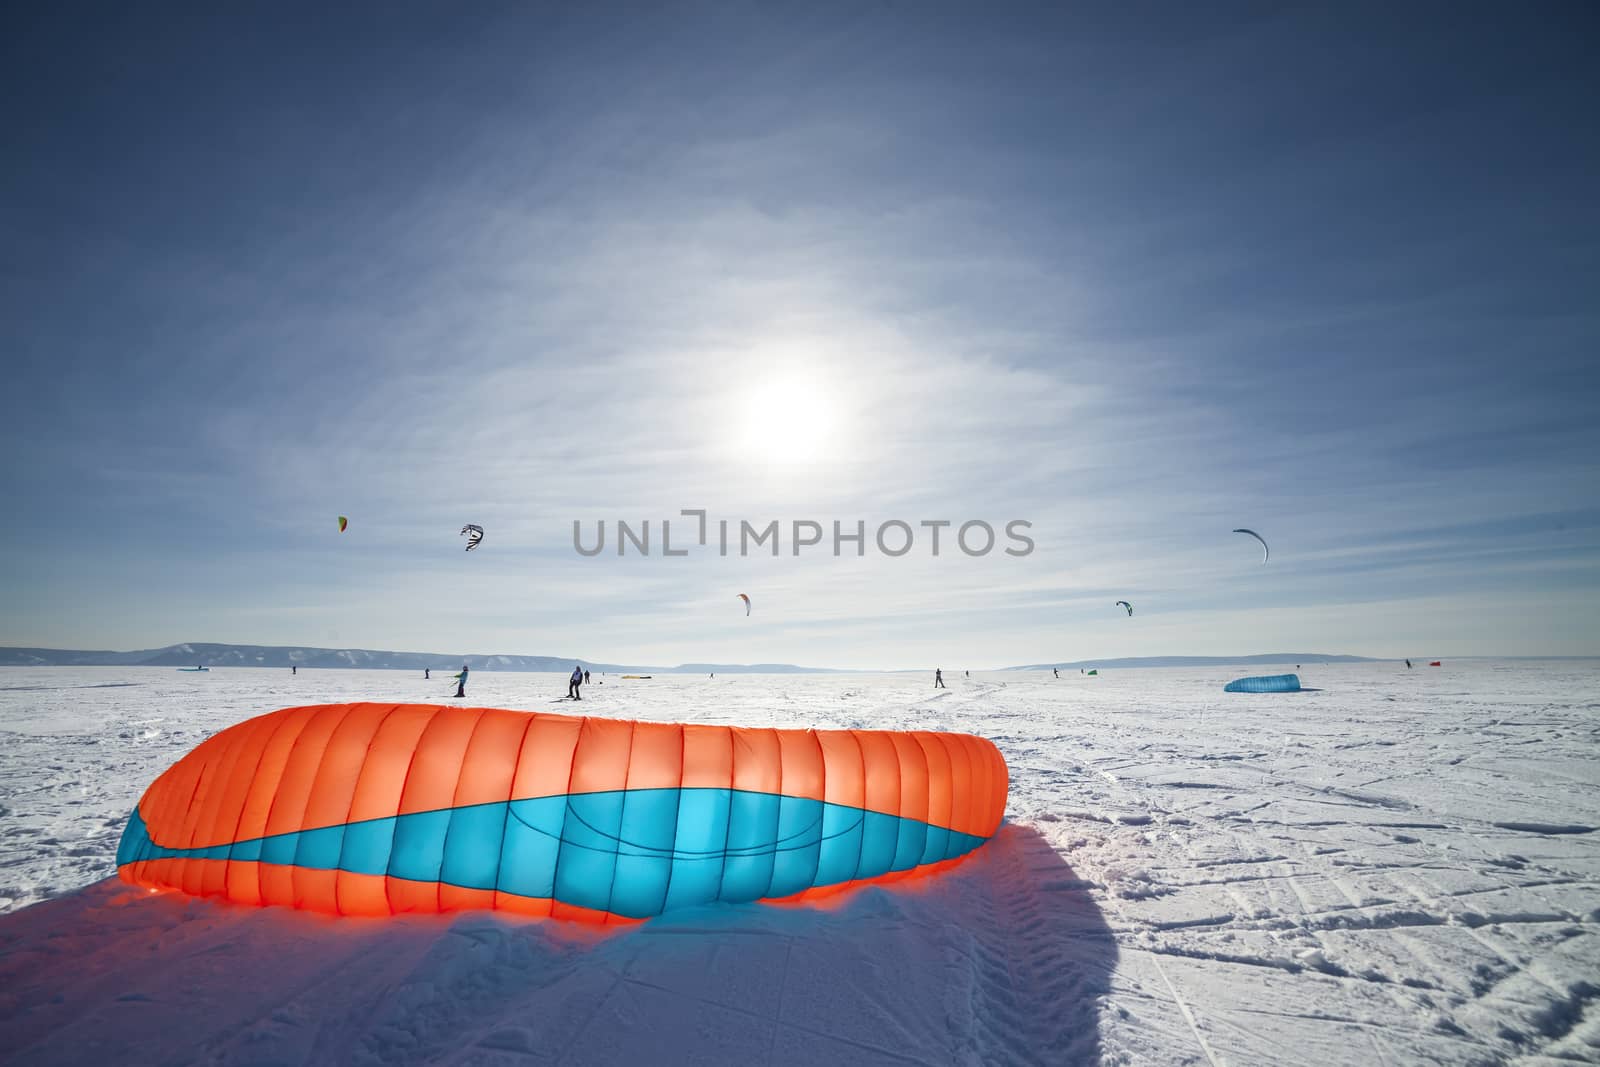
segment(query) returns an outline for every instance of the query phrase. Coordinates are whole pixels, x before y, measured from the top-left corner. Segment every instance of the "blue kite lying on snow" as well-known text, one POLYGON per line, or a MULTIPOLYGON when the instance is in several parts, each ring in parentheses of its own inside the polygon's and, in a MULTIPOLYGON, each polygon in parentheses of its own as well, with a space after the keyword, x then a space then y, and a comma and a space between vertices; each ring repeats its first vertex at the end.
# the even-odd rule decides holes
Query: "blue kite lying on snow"
POLYGON ((1269 676, 1253 676, 1237 679, 1225 685, 1225 692, 1267 693, 1288 692, 1296 692, 1302 690, 1298 675, 1292 674, 1269 676))

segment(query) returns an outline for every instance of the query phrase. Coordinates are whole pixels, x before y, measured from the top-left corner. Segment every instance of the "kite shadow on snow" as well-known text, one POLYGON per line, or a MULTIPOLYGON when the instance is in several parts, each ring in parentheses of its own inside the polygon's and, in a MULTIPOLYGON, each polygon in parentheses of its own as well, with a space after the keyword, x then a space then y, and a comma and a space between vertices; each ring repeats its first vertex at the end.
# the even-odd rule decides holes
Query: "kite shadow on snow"
POLYGON ((946 872, 885 885, 869 885, 807 905, 750 904, 686 908, 635 926, 601 928, 487 912, 353 919, 136 890, 112 879, 0 918, 0 983, 11 1011, 0 1012, 0 1046, 34 1063, 85 1063, 108 1049, 137 1047, 148 1062, 211 1061, 385 1063, 479 1062, 767 1064, 777 1065, 929 1063, 1092 1064, 1100 1062, 1099 1009, 1119 953, 1087 886, 1034 828, 1006 823, 989 843, 946 872))

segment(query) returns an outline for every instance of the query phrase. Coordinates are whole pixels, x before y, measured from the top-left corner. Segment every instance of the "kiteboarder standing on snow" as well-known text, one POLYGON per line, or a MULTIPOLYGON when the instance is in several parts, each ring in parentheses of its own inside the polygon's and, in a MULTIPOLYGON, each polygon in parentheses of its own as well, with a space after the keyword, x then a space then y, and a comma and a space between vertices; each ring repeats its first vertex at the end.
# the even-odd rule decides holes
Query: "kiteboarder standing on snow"
POLYGON ((1052 668, 1054 678, 1059 679, 1059 672, 1058 668, 1052 668))
POLYGON ((580 688, 584 680, 584 675, 581 666, 575 665, 574 669, 569 679, 569 690, 568 697, 577 700, 581 699, 581 695, 580 688))
POLYGON ((947 688, 944 683, 942 677, 942 669, 936 667, 935 683, 935 687, 940 688, 947 688))
POLYGON ((469 671, 468 665, 464 664, 461 672, 453 677, 458 681, 458 689, 455 695, 458 698, 464 697, 464 690, 469 671))

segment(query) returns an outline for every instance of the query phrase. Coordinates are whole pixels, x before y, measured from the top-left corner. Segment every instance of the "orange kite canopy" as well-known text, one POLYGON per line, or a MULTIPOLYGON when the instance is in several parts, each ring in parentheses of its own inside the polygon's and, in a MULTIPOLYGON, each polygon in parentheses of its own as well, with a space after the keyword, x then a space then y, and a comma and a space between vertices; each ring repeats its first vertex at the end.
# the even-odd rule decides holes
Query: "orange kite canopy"
POLYGON ((854 884, 940 868, 977 848, 997 830, 1007 801, 1008 767, 993 743, 971 735, 928 731, 794 730, 641 722, 493 709, 367 703, 289 708, 248 720, 208 738, 159 777, 143 795, 123 835, 116 862, 124 881, 255 904, 278 904, 337 914, 374 915, 487 908, 604 922, 637 920, 689 905, 816 896, 854 884))

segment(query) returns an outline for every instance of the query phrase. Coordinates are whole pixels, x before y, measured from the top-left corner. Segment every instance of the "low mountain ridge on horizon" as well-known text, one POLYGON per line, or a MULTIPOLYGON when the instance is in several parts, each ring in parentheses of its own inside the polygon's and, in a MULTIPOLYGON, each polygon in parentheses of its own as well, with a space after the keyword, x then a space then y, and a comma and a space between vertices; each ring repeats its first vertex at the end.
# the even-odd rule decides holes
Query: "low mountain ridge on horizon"
POLYGON ((337 649, 303 646, 268 646, 199 642, 187 642, 157 648, 124 652, 17 647, 0 647, 0 666, 185 666, 282 668, 297 666, 324 669, 458 669, 463 664, 476 671, 566 672, 579 663, 592 672, 724 673, 838 673, 832 669, 804 667, 790 664, 682 664, 674 667, 602 663, 576 657, 484 654, 450 654, 358 649, 337 649))
POLYGON ((1273 653, 1235 656, 1165 656, 1127 657, 1038 664, 1004 668, 1011 671, 1092 668, 1110 669, 1115 668, 1241 665, 1258 664, 1305 664, 1371 662, 1384 662, 1380 658, 1339 654, 1307 653, 1273 653))
MULTIPOLYGON (((673 666, 600 663, 575 657, 489 654, 455 654, 293 646, 269 646, 198 642, 187 642, 154 649, 127 651, 0 647, 0 666, 184 666, 280 668, 298 666, 320 669, 457 669, 463 662, 474 671, 549 672, 564 673, 579 663, 592 672, 629 672, 670 674, 743 673, 870 673, 874 671, 811 667, 782 663, 686 663, 673 666)), ((1097 668, 1101 669, 1264 664, 1298 664, 1380 662, 1377 658, 1307 652, 1225 656, 1154 656, 1054 662, 993 669, 1007 671, 1097 668)), ((932 668, 898 668, 891 673, 932 668)))

